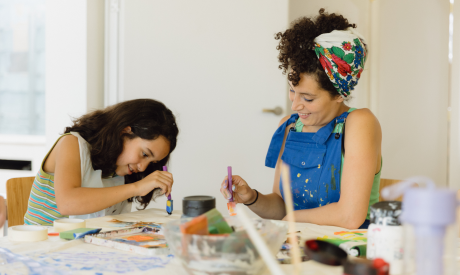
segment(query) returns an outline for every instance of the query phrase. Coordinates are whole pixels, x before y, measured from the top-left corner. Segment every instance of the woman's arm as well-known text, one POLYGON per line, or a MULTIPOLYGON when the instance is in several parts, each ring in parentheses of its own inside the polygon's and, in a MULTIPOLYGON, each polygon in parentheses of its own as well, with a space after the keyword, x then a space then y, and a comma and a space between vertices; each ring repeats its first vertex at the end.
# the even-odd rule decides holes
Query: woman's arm
POLYGON ((79 146, 77 137, 69 135, 61 138, 53 150, 54 174, 55 172, 54 182, 56 202, 59 212, 63 215, 77 215, 93 213, 107 208, 131 197, 144 195, 156 187, 161 187, 164 193, 169 193, 172 183, 172 175, 166 172, 158 173, 153 173, 142 180, 132 184, 126 184, 114 187, 98 188, 85 188, 81 187, 81 170, 79 146))
POLYGON ((294 211, 296 222, 304 222, 313 223, 321 225, 329 225, 342 227, 352 229, 358 228, 364 221, 367 215, 368 207, 374 176, 380 170, 381 148, 382 133, 380 125, 377 119, 369 109, 359 109, 350 113, 346 122, 345 149, 345 155, 341 183, 341 194, 338 202, 329 204, 318 208, 294 211))
MULTIPOLYGON (((266 195, 259 193, 257 201, 248 207, 255 213, 262 218, 269 219, 281 220, 286 214, 284 201, 281 196, 279 188, 280 168, 281 161, 280 160, 284 150, 284 140, 285 140, 290 127, 286 127, 285 135, 282 146, 275 169, 275 174, 273 186, 273 193, 268 194, 266 195)), ((233 176, 232 178, 234 189, 234 198, 235 202, 248 204, 253 203, 257 196, 255 191, 249 187, 247 183, 239 176, 233 176)), ((221 192, 225 197, 227 176, 221 186, 221 192)), ((287 116, 280 120, 279 127, 291 117, 287 116)))

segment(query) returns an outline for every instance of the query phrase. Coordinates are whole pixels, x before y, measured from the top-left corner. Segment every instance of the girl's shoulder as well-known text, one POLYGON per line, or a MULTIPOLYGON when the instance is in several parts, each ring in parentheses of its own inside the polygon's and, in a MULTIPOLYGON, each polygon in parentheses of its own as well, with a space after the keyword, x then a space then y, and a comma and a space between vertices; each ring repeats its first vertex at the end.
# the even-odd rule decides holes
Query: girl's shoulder
POLYGON ((82 164, 88 162, 90 159, 90 147, 88 142, 76 132, 71 132, 62 136, 61 136, 56 144, 56 148, 60 151, 66 152, 79 157, 82 164))

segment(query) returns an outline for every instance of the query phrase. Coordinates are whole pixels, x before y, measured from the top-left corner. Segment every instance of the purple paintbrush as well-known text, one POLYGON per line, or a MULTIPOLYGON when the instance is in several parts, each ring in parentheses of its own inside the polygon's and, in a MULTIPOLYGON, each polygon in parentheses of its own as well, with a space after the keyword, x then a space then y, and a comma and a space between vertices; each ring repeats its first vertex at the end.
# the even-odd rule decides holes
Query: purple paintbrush
POLYGON ((232 181, 232 167, 230 166, 228 166, 228 189, 230 196, 228 204, 227 202, 227 206, 229 213, 229 215, 232 216, 236 215, 235 210, 236 203, 234 202, 233 193, 233 189, 232 191, 233 186, 232 181))

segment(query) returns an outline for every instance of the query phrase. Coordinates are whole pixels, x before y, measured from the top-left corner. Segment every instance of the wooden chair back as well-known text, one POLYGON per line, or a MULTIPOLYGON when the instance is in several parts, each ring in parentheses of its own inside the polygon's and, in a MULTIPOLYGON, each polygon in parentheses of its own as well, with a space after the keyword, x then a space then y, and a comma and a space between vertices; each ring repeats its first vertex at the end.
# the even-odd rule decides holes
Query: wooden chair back
POLYGON ((27 210, 28 205, 28 201, 32 187, 35 177, 24 177, 20 178, 13 178, 8 180, 6 184, 7 202, 7 207, 8 227, 24 224, 24 216, 27 210))
MULTIPOLYGON (((385 179, 381 178, 380 181, 379 193, 380 193, 379 197, 379 201, 383 201, 384 200, 381 196, 381 190, 386 187, 397 183, 401 181, 402 180, 385 179)), ((403 196, 401 196, 396 199, 398 201, 402 201, 403 196)))

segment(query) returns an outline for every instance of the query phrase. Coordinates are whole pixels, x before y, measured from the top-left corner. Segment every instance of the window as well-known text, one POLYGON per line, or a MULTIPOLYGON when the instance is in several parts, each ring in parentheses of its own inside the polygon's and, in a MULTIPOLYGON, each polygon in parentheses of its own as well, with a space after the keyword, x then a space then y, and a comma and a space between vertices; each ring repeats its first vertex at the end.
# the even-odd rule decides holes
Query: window
POLYGON ((45 0, 0 0, 0 135, 45 135, 45 0))

